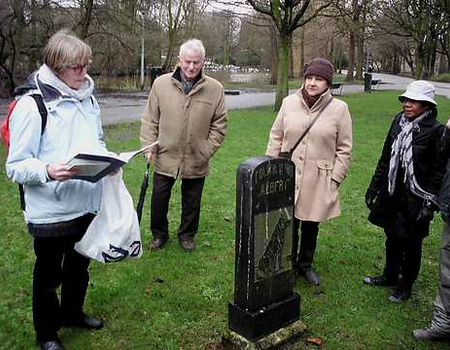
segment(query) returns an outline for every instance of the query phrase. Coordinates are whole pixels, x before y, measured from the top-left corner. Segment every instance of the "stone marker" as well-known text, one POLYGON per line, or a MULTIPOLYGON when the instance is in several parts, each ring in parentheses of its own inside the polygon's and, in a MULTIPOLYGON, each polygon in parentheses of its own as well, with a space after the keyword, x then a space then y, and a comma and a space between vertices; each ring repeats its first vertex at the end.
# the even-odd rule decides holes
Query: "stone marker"
POLYGON ((292 265, 293 209, 294 205, 295 167, 290 160, 265 156, 257 156, 242 162, 237 171, 235 275, 235 286, 234 301, 229 303, 229 328, 240 335, 253 342, 299 320, 300 306, 300 296, 293 292, 294 279, 292 265))

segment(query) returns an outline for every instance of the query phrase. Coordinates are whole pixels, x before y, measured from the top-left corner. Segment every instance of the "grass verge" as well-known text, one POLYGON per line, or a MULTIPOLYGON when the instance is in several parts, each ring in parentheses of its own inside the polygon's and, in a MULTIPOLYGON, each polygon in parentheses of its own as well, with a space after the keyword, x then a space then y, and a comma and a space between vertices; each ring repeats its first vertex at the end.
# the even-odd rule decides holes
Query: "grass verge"
MULTIPOLYGON (((233 298, 234 260, 235 171, 239 163, 251 156, 263 154, 274 114, 269 108, 232 111, 226 141, 211 162, 211 172, 206 182, 203 199, 200 230, 196 238, 198 248, 192 255, 182 251, 175 238, 180 214, 180 185, 176 184, 172 197, 170 216, 170 230, 172 237, 165 249, 157 253, 146 250, 141 260, 104 265, 96 262, 91 263, 91 280, 85 307, 87 312, 106 319, 106 327, 100 331, 61 330, 61 339, 68 349, 204 349, 206 344, 219 341, 227 327, 227 302, 233 298)), ((354 126, 354 149, 348 177, 340 188, 343 216, 321 225, 315 266, 323 281, 320 288, 313 287, 301 279, 297 281, 295 289, 302 296, 301 315, 308 328, 305 337, 321 337, 325 342, 320 349, 447 349, 447 344, 439 343, 432 345, 416 342, 411 335, 412 329, 428 325, 432 312, 432 303, 437 291, 441 219, 435 219, 430 236, 424 241, 422 269, 411 300, 396 306, 387 300, 388 290, 384 288, 372 288, 362 284, 363 277, 381 272, 384 255, 384 236, 381 230, 367 222, 367 211, 364 205, 364 194, 381 151, 382 144, 392 118, 400 107, 396 98, 398 92, 377 91, 370 94, 353 94, 343 99, 350 105, 354 126)), ((1 213, 0 242, 3 252, 0 267, 2 286, 0 290, 0 349, 31 349, 34 343, 31 307, 31 289, 34 258, 32 241, 27 232, 20 212, 17 187, 8 181, 3 167, 0 172, 0 201, 4 204, 1 213)), ((105 128, 109 149, 119 152, 138 148, 139 124, 126 124, 105 128)), ((131 194, 136 200, 145 166, 143 158, 138 157, 124 168, 124 178, 131 194)), ((150 242, 148 204, 143 215, 142 236, 145 246, 150 242)), ((450 114, 450 101, 438 98, 441 116, 450 114)), ((296 349, 316 349, 302 338, 292 347, 296 349)), ((4 163, 5 156, 3 148, 0 152, 0 162, 4 163)))

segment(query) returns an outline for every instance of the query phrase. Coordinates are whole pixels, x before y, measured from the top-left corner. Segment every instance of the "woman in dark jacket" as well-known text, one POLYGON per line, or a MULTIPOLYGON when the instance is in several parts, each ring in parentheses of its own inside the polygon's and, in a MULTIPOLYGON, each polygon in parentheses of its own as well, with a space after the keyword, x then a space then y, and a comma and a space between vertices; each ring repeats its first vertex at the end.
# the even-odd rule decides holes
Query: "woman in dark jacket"
POLYGON ((382 275, 363 279, 365 284, 379 286, 394 286, 393 292, 389 297, 389 301, 402 302, 410 297, 412 286, 419 273, 421 261, 422 240, 429 234, 429 224, 433 217, 436 200, 444 169, 439 152, 439 144, 444 127, 437 120, 437 104, 434 99, 434 86, 427 81, 415 81, 408 86, 405 93, 399 96, 403 109, 394 119, 384 144, 383 150, 370 185, 366 193, 366 204, 370 210, 369 221, 385 230, 386 238, 386 256, 385 267, 382 275))

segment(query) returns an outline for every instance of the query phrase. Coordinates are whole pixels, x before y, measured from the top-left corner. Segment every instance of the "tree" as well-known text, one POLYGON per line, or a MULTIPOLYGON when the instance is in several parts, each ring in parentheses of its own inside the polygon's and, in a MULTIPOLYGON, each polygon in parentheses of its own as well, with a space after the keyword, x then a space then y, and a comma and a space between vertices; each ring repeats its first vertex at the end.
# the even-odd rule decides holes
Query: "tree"
POLYGON ((437 44, 440 37, 445 36, 449 30, 450 24, 450 6, 448 0, 382 0, 380 5, 384 9, 379 23, 381 28, 391 34, 401 38, 410 38, 414 44, 416 69, 415 70, 415 78, 421 78, 425 79, 434 73, 434 68, 436 60, 437 44))
POLYGON ((288 93, 289 56, 290 49, 292 44, 293 33, 299 28, 314 18, 324 9, 330 5, 328 1, 320 3, 307 18, 305 15, 311 2, 310 0, 247 0, 254 10, 260 13, 270 16, 275 24, 277 30, 279 42, 278 43, 278 70, 276 96, 274 109, 279 110, 283 99, 288 93))

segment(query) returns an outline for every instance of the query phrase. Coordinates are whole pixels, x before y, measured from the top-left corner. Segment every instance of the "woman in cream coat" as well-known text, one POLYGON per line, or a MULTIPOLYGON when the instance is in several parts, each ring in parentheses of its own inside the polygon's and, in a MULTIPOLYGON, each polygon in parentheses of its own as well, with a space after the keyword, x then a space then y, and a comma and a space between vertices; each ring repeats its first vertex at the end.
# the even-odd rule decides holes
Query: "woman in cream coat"
POLYGON ((330 87, 332 82, 334 67, 327 59, 315 58, 304 69, 304 84, 298 92, 289 96, 284 99, 280 110, 270 132, 270 137, 266 154, 272 156, 278 156, 280 152, 286 152, 291 150, 319 111, 323 109, 322 113, 298 146, 294 149, 291 160, 295 163, 296 170, 294 235, 293 248, 293 267, 310 282, 315 285, 321 284, 318 275, 311 269, 317 242, 318 228, 320 222, 340 216, 340 207, 338 195, 338 187, 344 179, 349 167, 349 162, 352 146, 352 123, 347 104, 331 96, 330 87), (300 221, 301 229, 300 249, 297 253, 298 246, 300 221))

